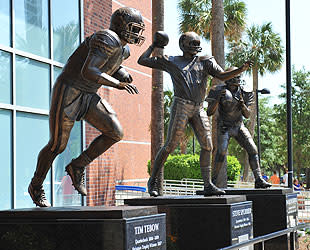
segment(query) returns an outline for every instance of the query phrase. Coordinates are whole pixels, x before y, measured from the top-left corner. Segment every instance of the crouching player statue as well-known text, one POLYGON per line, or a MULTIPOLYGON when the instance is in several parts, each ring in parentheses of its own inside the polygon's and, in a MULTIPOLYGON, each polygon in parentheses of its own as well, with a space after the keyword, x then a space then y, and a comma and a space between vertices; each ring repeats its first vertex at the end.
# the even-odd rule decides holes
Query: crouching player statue
POLYGON ((131 94, 139 94, 136 86, 132 84, 133 80, 131 76, 121 65, 123 61, 130 56, 128 44, 141 45, 145 39, 142 35, 145 26, 140 12, 132 8, 123 7, 117 10, 112 14, 110 28, 97 32, 86 38, 74 52, 68 60, 56 82, 53 88, 49 118, 50 134, 50 139, 48 143, 39 153, 37 163, 36 170, 29 186, 28 191, 33 201, 37 206, 44 207, 50 206, 49 202, 47 201, 43 187, 43 182, 49 169, 57 155, 64 151, 66 147, 70 133, 75 121, 83 119, 100 131, 101 135, 94 139, 87 149, 74 159, 66 166, 66 170, 69 175, 76 190, 83 195, 87 195, 86 188, 84 182, 84 171, 86 166, 107 150, 114 144, 122 139, 123 135, 123 131, 115 113, 109 104, 95 93, 103 85, 126 91, 131 94))
POLYGON ((222 68, 218 65, 213 57, 201 56, 197 56, 197 53, 201 51, 199 36, 193 32, 187 32, 181 35, 179 42, 180 49, 184 52, 182 56, 167 56, 149 57, 155 48, 162 48, 168 44, 168 36, 164 32, 160 31, 154 34, 154 42, 139 58, 138 63, 145 66, 165 71, 169 73, 172 79, 174 90, 174 98, 171 110, 167 139, 164 145, 159 151, 155 159, 152 174, 148 182, 148 190, 151 196, 163 195, 158 192, 158 176, 163 165, 169 154, 173 152, 178 144, 188 123, 191 125, 201 146, 200 159, 201 172, 204 183, 204 189, 203 193, 205 196, 214 195, 223 195, 225 192, 215 186, 211 181, 211 160, 212 144, 210 127, 207 115, 202 105, 205 99, 208 74, 221 80, 227 80, 241 73, 249 68, 251 62, 248 62, 238 69, 228 72, 224 72, 222 68))
MULTIPOLYGON (((224 164, 224 160, 227 150, 230 138, 234 137, 239 144, 247 151, 249 158, 249 162, 255 178, 255 188, 266 188, 272 186, 262 178, 260 167, 257 148, 248 130, 243 123, 243 117, 248 118, 250 115, 250 111, 249 107, 253 101, 253 92, 246 92, 240 85, 240 75, 236 75, 234 78, 225 81, 225 84, 217 85, 211 89, 207 98, 208 104, 207 114, 210 116, 214 114, 217 108, 219 114, 217 120, 217 149, 215 161, 215 166, 213 174, 215 180, 224 164)), ((228 69, 233 71, 238 68, 235 67, 228 69)))

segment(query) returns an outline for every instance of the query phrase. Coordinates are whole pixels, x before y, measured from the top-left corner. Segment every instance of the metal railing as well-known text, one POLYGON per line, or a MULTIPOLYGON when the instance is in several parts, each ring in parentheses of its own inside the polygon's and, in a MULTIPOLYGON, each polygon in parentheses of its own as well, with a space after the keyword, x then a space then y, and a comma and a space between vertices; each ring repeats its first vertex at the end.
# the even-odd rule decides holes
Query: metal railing
MULTIPOLYGON (((200 179, 184 179, 182 180, 164 180, 164 186, 163 190, 165 195, 178 195, 176 196, 185 195, 195 195, 197 190, 203 190, 203 181, 200 179)), ((310 191, 300 191, 297 196, 298 200, 298 216, 299 222, 304 223, 310 223, 310 191)), ((116 190, 116 205, 124 205, 124 199, 145 197, 149 197, 149 194, 146 192, 137 191, 133 190, 128 190, 116 190)), ((254 182, 239 182, 228 182, 228 187, 235 188, 254 188, 254 182)), ((129 184, 132 186, 142 187, 146 187, 147 180, 134 180, 124 183, 118 182, 118 184, 129 184)), ((279 185, 272 185, 275 187, 284 187, 279 185)))
POLYGON ((143 180, 137 180, 117 181, 117 182, 115 194, 115 205, 117 206, 124 205, 124 200, 127 199, 136 198, 149 197, 149 194, 145 191, 147 191, 146 185, 147 181, 147 179, 143 180), (128 185, 123 185, 126 184, 128 185))
POLYGON ((310 221, 310 191, 301 191, 297 193, 298 211, 298 218, 299 222, 304 223, 309 223, 310 221))
MULTIPOLYGON (((195 194, 197 190, 199 190, 203 189, 203 180, 199 179, 191 179, 185 178, 181 180, 164 180, 164 195, 193 195, 195 194)), ((228 187, 231 188, 254 188, 254 182, 248 182, 232 181, 228 181, 228 187)), ((280 185, 273 185, 273 187, 283 187, 280 185)))
POLYGON ((219 250, 238 250, 243 247, 253 246, 255 244, 261 243, 262 247, 262 250, 264 250, 264 242, 268 240, 276 238, 282 236, 286 234, 290 234, 290 244, 291 248, 289 249, 294 250, 295 246, 294 233, 298 231, 297 230, 301 229, 308 228, 310 227, 310 223, 304 223, 303 224, 299 224, 299 225, 294 227, 282 230, 268 234, 251 239, 250 240, 238 243, 231 246, 226 247, 218 249, 219 250))

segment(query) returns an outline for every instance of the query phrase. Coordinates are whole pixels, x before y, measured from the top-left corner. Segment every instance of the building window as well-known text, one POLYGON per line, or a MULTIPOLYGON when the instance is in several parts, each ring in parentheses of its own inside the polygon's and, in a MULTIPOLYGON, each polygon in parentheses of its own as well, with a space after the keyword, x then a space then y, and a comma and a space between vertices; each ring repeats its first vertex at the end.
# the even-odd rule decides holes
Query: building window
MULTIPOLYGON (((82 0, 0 0, 0 7, 1 32, 0 41, 0 139, 0 154, 2 161, 2 171, 4 177, 0 183, 0 189, 4 192, 0 192, 0 209, 32 207, 33 204, 27 190, 36 167, 38 153, 48 142, 49 138, 48 117, 51 92, 53 83, 61 72, 64 63, 81 42, 82 36, 81 30, 82 0)), ((60 155, 56 159, 44 182, 44 188, 48 199, 54 206, 71 205, 81 205, 82 199, 72 187, 70 181, 66 176, 64 169, 67 164, 81 153, 82 147, 82 123, 77 121, 73 128, 66 150, 60 155)))
POLYGON ((12 200, 12 155, 13 157, 12 150, 12 111, 8 110, 0 110, 0 139, 1 137, 0 144, 1 170, 1 175, 2 177, 0 183, 0 198, 1 202, 0 205, 0 209, 7 209, 11 208, 12 200))
POLYGON ((50 67, 48 64, 29 59, 29 58, 18 56, 16 56, 16 104, 20 106, 28 107, 47 110, 49 109, 50 83, 50 67), (38 92, 40 94, 34 94, 38 92))
POLYGON ((11 44, 11 17, 10 19, 11 8, 10 1, 6 0, 2 0, 1 2, 0 0, 0 21, 1 19, 0 32, 1 36, 0 37, 0 43, 6 46, 10 46, 11 44))
MULTIPOLYGON (((44 115, 33 114, 24 112, 17 112, 16 117, 16 208, 20 208, 29 207, 33 206, 32 201, 29 197, 28 192, 28 186, 34 172, 36 164, 37 155, 40 150, 47 142, 49 137, 48 122, 48 116, 44 115)), ((48 199, 51 200, 51 193, 50 189, 51 185, 50 177, 48 175, 44 183, 44 188, 48 199)))
POLYGON ((49 28, 48 5, 48 0, 14 0, 15 20, 15 47, 20 50, 35 54, 44 57, 49 58, 49 28))
POLYGON ((65 63, 67 59, 71 54, 77 47, 79 43, 80 26, 79 17, 79 6, 78 1, 74 0, 65 0, 67 1, 59 0, 52 0, 52 9, 58 11, 53 11, 53 17, 52 15, 53 25, 53 46, 54 60, 65 63))
POLYGON ((12 58, 11 54, 0 50, 0 103, 12 104, 12 58))

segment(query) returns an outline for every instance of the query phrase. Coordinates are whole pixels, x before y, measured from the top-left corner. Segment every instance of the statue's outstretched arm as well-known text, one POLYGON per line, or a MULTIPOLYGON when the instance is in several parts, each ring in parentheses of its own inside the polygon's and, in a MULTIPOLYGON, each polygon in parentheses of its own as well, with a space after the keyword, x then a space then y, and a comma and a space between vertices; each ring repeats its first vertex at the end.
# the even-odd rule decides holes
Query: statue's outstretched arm
POLYGON ((238 75, 247 70, 252 66, 252 62, 251 61, 247 61, 240 67, 234 70, 230 71, 216 72, 217 73, 213 76, 220 80, 225 81, 230 79, 238 75))
POLYGON ((132 84, 131 85, 132 79, 131 77, 126 78, 127 80, 122 81, 122 82, 115 78, 105 73, 100 71, 100 68, 107 62, 107 58, 105 58, 91 54, 89 54, 84 64, 81 72, 83 77, 84 78, 90 81, 93 81, 98 83, 99 84, 116 88, 121 90, 125 90, 131 94, 138 93, 139 93, 136 87, 132 84))

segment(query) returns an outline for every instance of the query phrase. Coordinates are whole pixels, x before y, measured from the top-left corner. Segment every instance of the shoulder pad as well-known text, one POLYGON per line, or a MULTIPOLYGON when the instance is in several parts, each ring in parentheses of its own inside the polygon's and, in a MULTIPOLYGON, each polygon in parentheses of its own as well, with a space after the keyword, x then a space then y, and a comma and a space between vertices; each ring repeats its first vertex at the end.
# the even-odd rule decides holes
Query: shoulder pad
POLYGON ((130 55, 130 49, 128 45, 127 45, 123 47, 123 57, 125 61, 130 55))
POLYGON ((215 57, 211 56, 205 55, 207 56, 200 56, 198 57, 200 61, 204 61, 209 60, 215 57))
POLYGON ((89 45, 91 49, 101 49, 105 50, 109 54, 113 54, 113 52, 121 47, 121 43, 119 38, 117 34, 115 32, 106 29, 106 30, 101 31, 94 33, 90 39, 89 45))
POLYGON ((226 84, 225 84, 221 83, 223 84, 218 84, 212 87, 211 90, 213 87, 215 91, 220 91, 226 88, 226 84))

